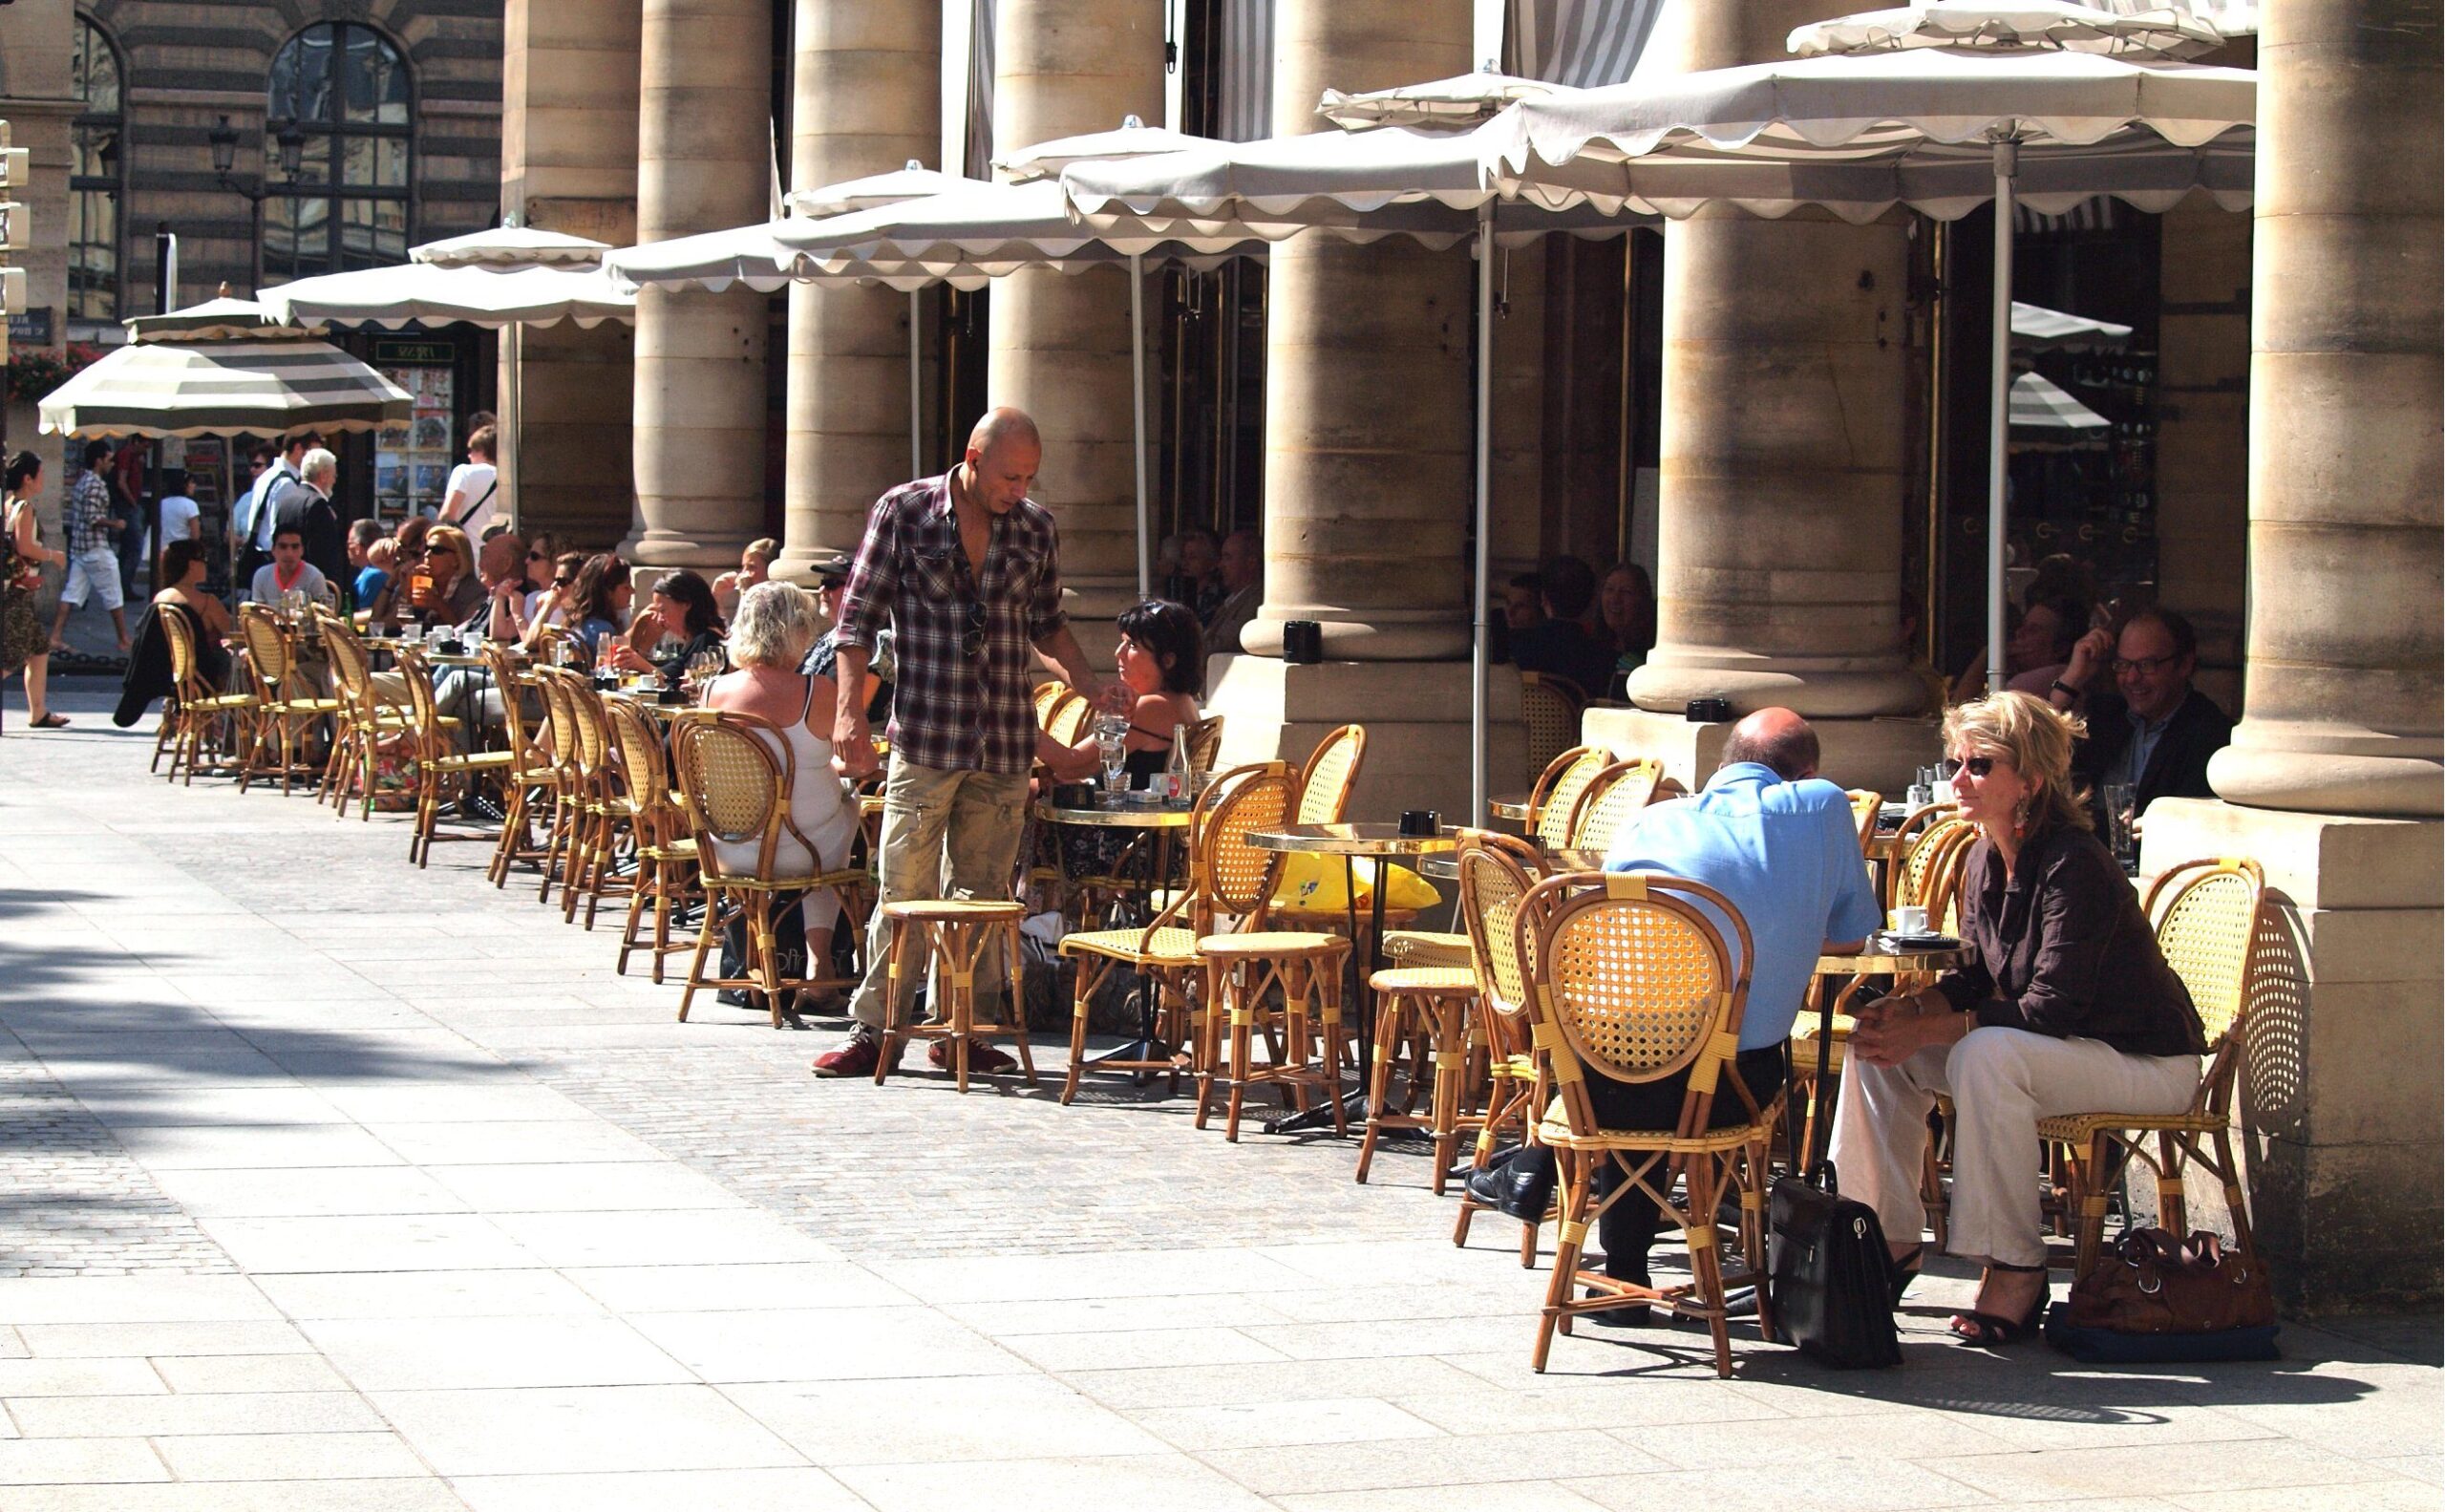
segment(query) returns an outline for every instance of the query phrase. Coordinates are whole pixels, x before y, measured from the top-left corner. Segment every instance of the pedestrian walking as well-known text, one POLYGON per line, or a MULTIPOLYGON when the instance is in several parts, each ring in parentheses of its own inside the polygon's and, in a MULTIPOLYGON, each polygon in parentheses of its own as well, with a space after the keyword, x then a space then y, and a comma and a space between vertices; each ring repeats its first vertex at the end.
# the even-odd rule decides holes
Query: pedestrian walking
POLYGON ((70 483, 63 511, 69 559, 68 573, 53 626, 49 649, 53 655, 68 650, 64 634, 70 615, 96 596, 112 617, 118 653, 125 655, 131 644, 126 623, 120 564, 114 540, 124 524, 115 514, 113 491, 101 468, 111 453, 107 442, 97 439, 87 443, 82 454, 83 468, 70 483))
MULTIPOLYGON (((882 905, 943 898, 1001 900, 1010 896, 1037 730, 1029 696, 1032 648, 1055 664, 1074 687, 1116 710, 1128 691, 1095 677, 1070 629, 1061 604, 1057 530, 1049 510, 1028 498, 1043 453, 1037 427, 1024 412, 1005 407, 988 412, 969 437, 962 461, 946 475, 911 481, 884 495, 872 509, 840 607, 833 762, 844 777, 871 774, 877 763, 863 693, 868 660, 886 623, 893 628, 897 682, 890 724, 877 906, 867 936, 868 969, 850 1004, 856 1025, 845 1043, 815 1060, 815 1074, 832 1077, 872 1075, 879 1061, 884 1030, 906 1016, 914 985, 894 995, 888 966, 893 926, 882 905)), ((1011 1069, 1001 1052, 972 1046, 969 1065, 989 1074, 1011 1069)))
POLYGON ((40 486, 42 464, 38 455, 24 450, 8 461, 0 509, 0 678, 23 671, 32 728, 63 728, 69 720, 47 709, 48 641, 34 605, 45 564, 66 565, 66 554, 41 545, 33 496, 40 486))

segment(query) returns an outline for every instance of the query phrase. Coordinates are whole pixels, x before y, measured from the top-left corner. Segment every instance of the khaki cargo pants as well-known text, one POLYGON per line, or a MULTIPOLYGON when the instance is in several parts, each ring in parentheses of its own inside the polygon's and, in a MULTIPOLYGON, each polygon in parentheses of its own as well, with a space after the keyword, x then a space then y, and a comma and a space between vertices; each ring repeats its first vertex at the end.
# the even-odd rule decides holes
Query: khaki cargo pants
MULTIPOLYGON (((947 898, 1002 900, 1010 897, 1026 806, 1029 777, 921 767, 893 755, 886 769, 881 833, 880 889, 866 936, 867 970, 852 1000, 851 1013, 858 1022, 879 1032, 887 1027, 885 1012, 893 926, 882 912, 883 904, 947 898)), ((1004 975, 989 971, 980 961, 977 1010, 984 1015, 1000 1003, 1004 975)), ((905 1022, 917 979, 912 974, 899 1002, 890 1005, 890 1023, 905 1022)))

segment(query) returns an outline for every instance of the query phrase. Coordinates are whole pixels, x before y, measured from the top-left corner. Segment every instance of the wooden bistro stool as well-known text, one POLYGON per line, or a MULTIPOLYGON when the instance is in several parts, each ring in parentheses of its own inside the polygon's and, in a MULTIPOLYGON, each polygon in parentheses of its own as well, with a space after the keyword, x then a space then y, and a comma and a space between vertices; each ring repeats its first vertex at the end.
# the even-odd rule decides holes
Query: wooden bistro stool
POLYGON ((1441 1196, 1455 1156, 1470 1047, 1470 1021, 1478 988, 1474 968, 1418 966, 1385 969, 1372 973, 1368 986, 1377 994, 1372 1068, 1367 1117, 1354 1180, 1366 1182, 1380 1133, 1387 1128, 1423 1129, 1434 1140, 1433 1191, 1441 1196), (1389 1105, 1393 1063, 1405 1040, 1414 1045, 1408 1097, 1398 1112, 1389 1105), (1421 1074, 1432 1064, 1430 1112, 1422 1118, 1414 1111, 1421 1074))
POLYGON ((920 947, 930 947, 936 959, 936 1021, 885 1029, 874 1080, 881 1086, 909 1040, 948 1040, 958 1089, 967 1091, 970 1045, 990 1035, 1012 1038, 1028 1082, 1037 1084, 1025 1025, 1025 995, 1018 928, 1025 911, 1017 901, 954 900, 902 901, 884 905, 881 912, 895 923, 889 960, 890 1004, 902 1002, 897 985, 903 976, 921 968, 920 947), (978 966, 998 943, 1008 963, 1009 990, 1004 1021, 979 1023, 975 1017, 975 977, 978 966))
POLYGON ((1204 1129, 1218 1087, 1226 1097, 1226 1140, 1237 1141, 1245 1093, 1252 1087, 1271 1085, 1286 1088, 1297 1109, 1307 1111, 1309 1092, 1320 1092, 1330 1107, 1336 1134, 1348 1132, 1339 1085, 1343 1048, 1341 979, 1350 942, 1337 935, 1310 931, 1261 930, 1204 937, 1197 949, 1206 963, 1207 1005, 1195 1127, 1204 1129), (1262 1032, 1271 1058, 1266 1065, 1256 1064, 1254 1044, 1262 1032), (1273 989, 1280 990, 1280 1009, 1265 1006, 1273 989))

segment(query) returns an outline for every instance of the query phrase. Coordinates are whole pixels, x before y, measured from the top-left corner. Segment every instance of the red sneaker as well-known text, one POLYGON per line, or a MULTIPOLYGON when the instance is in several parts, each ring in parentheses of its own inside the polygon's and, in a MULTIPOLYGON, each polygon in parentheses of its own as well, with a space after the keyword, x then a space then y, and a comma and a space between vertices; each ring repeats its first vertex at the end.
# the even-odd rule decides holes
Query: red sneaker
POLYGON ((870 1033, 856 1033, 837 1048, 816 1058, 810 1068, 817 1077, 839 1078, 872 1076, 881 1058, 881 1037, 870 1033))
MULTIPOLYGON (((1000 1075, 1014 1074, 1019 1069, 1016 1061, 1009 1054, 987 1043, 972 1041, 969 1051, 969 1070, 972 1075, 1000 1075)), ((938 1070, 950 1071, 953 1066, 950 1041, 939 1039, 932 1042, 928 1054, 928 1062, 938 1070)))

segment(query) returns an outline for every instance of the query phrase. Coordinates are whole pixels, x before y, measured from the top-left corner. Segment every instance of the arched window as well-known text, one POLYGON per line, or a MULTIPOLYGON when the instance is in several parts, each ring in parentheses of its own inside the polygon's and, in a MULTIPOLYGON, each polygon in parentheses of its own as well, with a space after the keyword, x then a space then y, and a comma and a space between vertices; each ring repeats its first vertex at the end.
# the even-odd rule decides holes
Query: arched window
POLYGON ((302 165, 293 182, 274 182, 265 205, 265 275, 267 285, 324 272, 393 265, 405 261, 409 236, 412 139, 412 87, 406 60, 387 36, 360 23, 333 22, 311 25, 287 41, 275 56, 268 82, 266 162, 279 160, 277 135, 291 126, 304 136, 302 165))
POLYGON ((117 50, 97 26, 79 15, 72 56, 72 86, 82 106, 72 123, 67 318, 112 322, 120 316, 121 203, 125 161, 122 72, 117 50))

